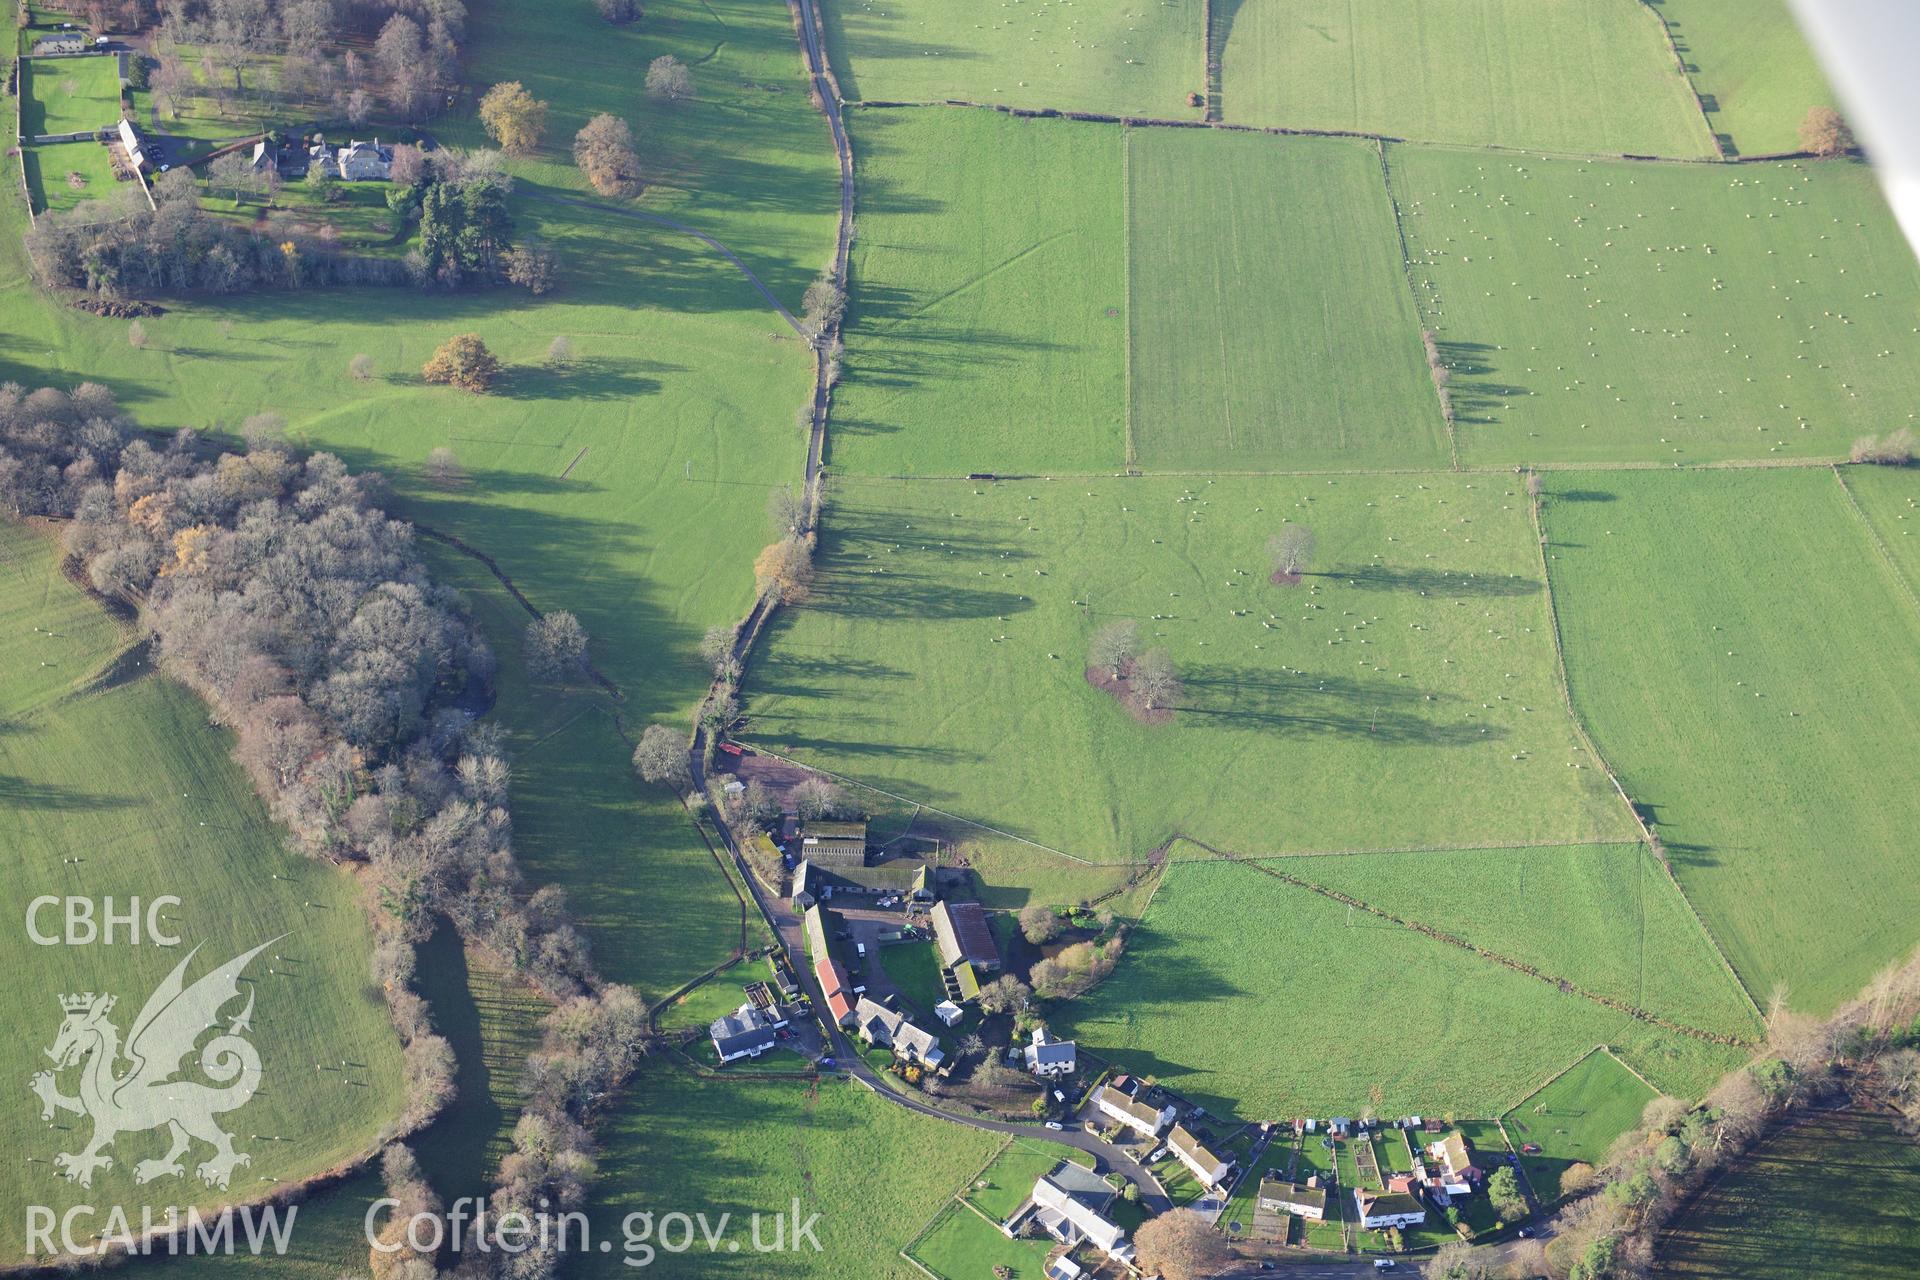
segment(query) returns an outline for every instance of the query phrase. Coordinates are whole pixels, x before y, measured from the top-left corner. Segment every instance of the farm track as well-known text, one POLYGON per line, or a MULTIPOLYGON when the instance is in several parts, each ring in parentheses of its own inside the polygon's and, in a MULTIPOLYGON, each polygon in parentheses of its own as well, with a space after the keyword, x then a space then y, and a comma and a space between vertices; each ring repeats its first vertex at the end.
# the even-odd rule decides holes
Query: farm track
POLYGON ((1674 1033, 1710 1043, 1739 1048, 1752 1047, 1754 1040, 1704 1030, 1658 1015, 1629 1002, 1589 990, 1525 962, 1481 946, 1453 934, 1401 916, 1347 894, 1259 862, 1218 851, 1198 841, 1192 842, 1219 854, 1222 861, 1236 862, 1294 887, 1306 890, 1393 924, 1470 953, 1578 997, 1674 1033))

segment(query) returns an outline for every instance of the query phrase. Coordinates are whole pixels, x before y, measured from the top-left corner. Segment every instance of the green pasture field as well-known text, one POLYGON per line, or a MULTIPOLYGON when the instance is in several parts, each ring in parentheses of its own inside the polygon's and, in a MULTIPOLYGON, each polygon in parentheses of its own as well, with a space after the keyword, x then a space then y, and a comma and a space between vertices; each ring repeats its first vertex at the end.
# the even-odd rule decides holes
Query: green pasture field
POLYGON ((850 268, 843 381, 836 391, 829 453, 837 471, 874 474, 965 474, 974 472, 1118 469, 1124 454, 1126 308, 1123 131, 1110 125, 1015 118, 991 112, 928 108, 914 111, 866 110, 849 113, 861 208, 850 268))
POLYGON ((1016 482, 838 480, 824 517, 818 582, 808 604, 779 614, 748 667, 746 738, 772 750, 1096 861, 1136 860, 1177 832, 1242 853, 1630 838, 1631 818, 1581 748, 1558 688, 1537 549, 1517 478, 1432 475, 1424 477, 1027 480, 1016 482), (1113 618, 1137 619, 1143 643, 1167 645, 1186 683, 1172 724, 1145 725, 1083 676, 1090 635, 1113 618), (1291 518, 1317 532, 1315 568, 1302 586, 1269 586, 1266 541, 1291 518))
POLYGON ((1604 1050, 1596 1049, 1558 1078, 1507 1112, 1502 1122, 1516 1147, 1535 1143, 1543 1149, 1537 1155, 1521 1154, 1521 1166, 1541 1201, 1549 1204, 1561 1197, 1561 1173, 1577 1161, 1600 1169, 1614 1140, 1639 1123, 1644 1107, 1658 1095, 1604 1050))
POLYGON ((1715 1033, 1759 1039, 1763 1031, 1757 1016, 1673 883, 1642 844, 1593 844, 1575 846, 1291 858, 1274 861, 1274 868, 1539 969, 1545 973, 1686 1025, 1715 1033))
POLYGON ((1877 969, 1909 952, 1920 933, 1919 853, 1910 835, 1920 823, 1920 795, 1889 762, 1920 741, 1920 711, 1910 693, 1920 679, 1920 619, 1827 469, 1812 469, 1680 475, 1649 471, 1553 476, 1545 510, 1551 569, 1575 703, 1628 793, 1656 825, 1678 878, 1751 991, 1764 1000, 1782 985, 1796 1008, 1824 1012, 1854 993, 1877 969))
POLYGON ((1638 3, 1577 0, 1466 0, 1440 5, 1404 0, 1352 5, 1336 0, 1220 0, 1215 6, 1215 40, 1222 54, 1222 107, 1226 120, 1267 126, 1376 133, 1414 140, 1608 154, 1631 153, 1690 157, 1711 154, 1710 134, 1654 17, 1638 3))
POLYGON ((1844 457, 1854 437, 1908 423, 1919 391, 1920 272, 1865 164, 1801 161, 1729 167, 1517 158, 1447 150, 1391 147, 1392 180, 1410 240, 1422 310, 1451 368, 1462 456, 1470 464, 1642 462, 1664 464, 1844 457))
POLYGON ((121 183, 114 174, 111 157, 107 146, 92 140, 35 146, 22 146, 21 157, 29 189, 33 193, 36 213, 70 210, 84 202, 116 196, 124 190, 130 199, 143 199, 133 193, 133 183, 121 183), (77 174, 80 185, 76 187, 68 177, 77 174))
POLYGON ((1920 469, 1860 466, 1843 469, 1841 476, 1846 487, 1895 566, 1909 591, 1920 597, 1920 531, 1920 474, 1920 469))
POLYGON ((21 104, 20 130, 24 141, 30 142, 35 136, 111 129, 121 121, 121 97, 116 58, 86 56, 48 59, 21 58, 19 65, 21 104))
MULTIPOLYGON (((114 630, 78 616, 85 597, 56 576, 56 544, 17 523, 0 523, 0 579, 6 583, 7 662, 0 747, 0 805, 6 813, 0 875, 22 906, 40 896, 113 898, 116 911, 169 894, 181 900, 161 915, 183 944, 38 946, 17 928, 6 951, 11 979, 0 1005, 13 1034, 0 1052, 0 1069, 20 1087, 0 1113, 0 1148, 12 1153, 17 1168, 0 1194, 0 1256, 23 1260, 27 1204, 125 1206, 137 1221, 141 1204, 211 1205, 245 1199, 359 1156, 376 1144, 403 1103, 399 1047, 368 971, 370 943, 356 887, 347 875, 290 853, 230 756, 231 740, 207 726, 206 710, 190 692, 156 675, 114 630), (62 1112, 50 1126, 26 1086, 60 1031, 60 994, 99 991, 119 998, 111 1019, 125 1036, 148 996, 194 946, 189 982, 260 943, 272 943, 248 968, 248 986, 257 999, 251 1039, 261 1054, 264 1088, 224 1122, 252 1163, 237 1169, 226 1193, 204 1187, 193 1171, 135 1188, 134 1163, 165 1153, 164 1134, 128 1132, 110 1150, 115 1162, 86 1191, 59 1179, 52 1157, 84 1146, 91 1122, 62 1112), (42 671, 57 670, 71 687, 57 696, 42 671)), ((40 916, 43 930, 59 931, 56 909, 40 916)), ((60 1083, 71 1094, 77 1077, 69 1070, 60 1083)), ((188 1159, 195 1164, 210 1153, 197 1145, 188 1159)))
POLYGON ((625 710, 583 679, 562 687, 530 681, 522 659, 520 638, 528 617, 479 564, 441 544, 428 543, 435 578, 461 588, 501 662, 491 717, 505 732, 512 770, 516 857, 532 884, 556 883, 567 891, 571 913, 586 933, 602 978, 634 986, 646 1000, 656 999, 730 957, 740 947, 742 911, 738 898, 684 808, 667 790, 640 783, 630 766, 632 732, 623 728, 625 710))
POLYGON ((1051 1170, 1063 1160, 1077 1154, 1069 1148, 1014 1138, 974 1180, 961 1190, 961 1198, 994 1223, 1005 1222, 1030 1195, 1037 1179, 1051 1170))
POLYGON ((1774 154, 1800 150, 1797 129, 1811 107, 1837 105, 1834 95, 1784 0, 1658 0, 1656 9, 1668 26, 1678 49, 1691 68, 1689 74, 1707 109, 1707 119, 1731 154, 1774 154))
POLYGON ((781 1276, 911 1280, 920 1273, 898 1255, 941 1203, 987 1162, 1000 1140, 991 1134, 915 1114, 847 1079, 704 1081, 655 1061, 647 1064, 600 1127, 600 1173, 589 1210, 595 1237, 615 1240, 614 1252, 576 1259, 571 1269, 582 1276, 631 1275, 635 1269, 621 1265, 621 1221, 634 1212, 730 1213, 739 1253, 709 1253, 703 1244, 688 1254, 659 1254, 645 1273, 672 1276, 763 1276, 771 1263, 751 1245, 751 1215, 761 1212, 763 1240, 773 1239, 772 1213, 790 1212, 798 1196, 802 1219, 817 1211, 820 1253, 807 1246, 777 1256, 781 1276))
POLYGON ((1920 1270, 1920 1225, 1911 1209, 1920 1199, 1920 1148, 1886 1116, 1854 1112, 1813 1111, 1796 1124, 1761 1143, 1695 1200, 1659 1239, 1657 1275, 1664 1280, 1779 1280, 1815 1274, 1845 1276, 1852 1280, 1898 1280, 1920 1270))
POLYGON ((1010 1239, 994 1224, 957 1201, 947 1204, 922 1237, 912 1245, 908 1257, 944 1280, 969 1280, 973 1277, 1007 1275, 1014 1280, 1042 1277, 1047 1256, 1055 1246, 1051 1239, 1010 1239))
POLYGON ((1252 1120, 1348 1112, 1378 1097, 1382 1114, 1445 1112, 1492 1115, 1599 1041, 1615 1044, 1626 1059, 1679 1096, 1695 1095, 1744 1058, 1741 1052, 1663 1030, 1419 933, 1359 914, 1332 900, 1264 876, 1256 868, 1222 863, 1173 865, 1114 975, 1086 996, 1048 1010, 1055 1029, 1125 1070, 1150 1075, 1210 1110, 1252 1120))
POLYGON ((958 5, 938 0, 823 0, 827 52, 843 93, 851 100, 938 102, 953 99, 1006 105, 1178 119, 1202 119, 1203 111, 1186 103, 1187 94, 1205 90, 1202 7, 1198 0, 1104 0, 1085 6, 1065 0, 1005 0, 997 4, 958 5))
POLYGON ((1127 133, 1130 457, 1148 469, 1228 471, 1445 467, 1449 461, 1444 423, 1428 375, 1379 152, 1368 142, 1147 129, 1127 133))

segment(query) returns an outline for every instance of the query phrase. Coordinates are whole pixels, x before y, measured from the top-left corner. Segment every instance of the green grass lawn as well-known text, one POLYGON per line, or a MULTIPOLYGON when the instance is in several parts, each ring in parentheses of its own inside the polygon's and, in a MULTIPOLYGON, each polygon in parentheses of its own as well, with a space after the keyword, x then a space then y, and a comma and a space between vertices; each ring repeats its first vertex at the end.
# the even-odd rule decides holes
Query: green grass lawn
POLYGON ((1220 1227, 1235 1238, 1249 1238, 1252 1234, 1259 1187, 1262 1177, 1270 1171, 1276 1177, 1286 1179, 1295 1163, 1297 1143, 1289 1127, 1282 1133, 1277 1129, 1275 1139, 1269 1143, 1257 1161, 1250 1166, 1243 1165, 1238 1182, 1219 1220, 1220 1227), (1240 1230, 1235 1232, 1230 1224, 1240 1223, 1240 1230))
POLYGON ((1690 76, 1707 107, 1708 121, 1734 154, 1770 154, 1799 150, 1797 128, 1811 107, 1837 105, 1834 95, 1784 0, 1658 0, 1657 9, 1673 34, 1675 44, 1692 68, 1690 76))
POLYGON ((87 56, 51 59, 22 59, 19 64, 21 103, 21 135, 27 142, 40 135, 111 129, 122 119, 120 87, 116 58, 87 56))
POLYGON ((750 982, 762 980, 763 967, 755 965, 741 965, 714 976, 685 994, 660 1012, 659 1019, 663 1028, 697 1027, 704 1029, 714 1020, 734 1012, 749 1000, 744 987, 750 982))
POLYGON ((1920 1270, 1920 1225, 1911 1209, 1920 1199, 1920 1148, 1886 1117, 1852 1112, 1815 1112, 1750 1152, 1683 1213, 1661 1237, 1658 1275, 1667 1280, 1779 1280, 1812 1274, 1843 1275, 1853 1280, 1896 1280, 1920 1270))
POLYGON ((995 1223, 1004 1222, 1030 1195, 1038 1178, 1052 1170, 1063 1159, 1078 1154, 1065 1147, 1035 1142, 1029 1139, 1013 1139, 977 1178, 963 1189, 962 1198, 995 1223))
POLYGON ((1424 313, 1452 369, 1462 455, 1470 464, 1631 462, 1671 463, 1844 457, 1854 437, 1908 423, 1920 386, 1914 320, 1920 309, 1920 272, 1865 164, 1846 161, 1715 167, 1515 158, 1392 146, 1393 184, 1405 216, 1424 313))
POLYGON ((1324 1133, 1304 1134, 1294 1174, 1295 1181, 1303 1183, 1310 1177, 1317 1175, 1329 1190, 1323 1219, 1318 1221, 1302 1219, 1301 1224, 1305 1242, 1309 1247, 1336 1251, 1346 1250, 1343 1225, 1352 1193, 1342 1185, 1328 1186, 1328 1178, 1334 1171, 1334 1153, 1323 1146, 1324 1133))
POLYGON ((1085 997, 1049 1010, 1056 1030, 1126 1070, 1151 1075, 1209 1109, 1251 1120, 1346 1112, 1365 1104, 1378 1087, 1382 1114, 1445 1112, 1492 1114, 1599 1041, 1616 1044, 1631 1062, 1677 1094, 1694 1095, 1743 1058, 1740 1053, 1654 1027, 1405 928, 1357 916, 1336 902, 1235 865, 1184 863, 1172 867, 1115 975, 1085 997))
POLYGON ((369 938, 354 882, 343 873, 290 853, 230 756, 231 739, 208 726, 201 702, 120 650, 118 632, 80 614, 94 605, 56 575, 54 543, 16 523, 0 523, 0 565, 7 657, 0 686, 0 803, 6 814, 0 873, 21 906, 41 895, 113 898, 119 911, 134 897, 178 896, 181 904, 162 913, 183 945, 36 946, 18 926, 4 949, 12 978, 1 1004, 14 1034, 0 1053, 0 1069, 22 1086, 16 1103, 0 1110, 0 1147, 14 1154, 17 1169, 1 1194, 0 1256, 22 1258, 26 1204, 124 1206, 137 1218, 141 1204, 211 1205, 246 1198, 353 1158, 373 1147, 403 1103, 399 1047, 368 973, 369 938), (85 1192, 58 1179, 52 1157, 84 1146, 90 1125, 63 1113, 50 1128, 24 1087, 61 1027, 60 993, 94 991, 119 997, 112 1019, 124 1036, 150 993, 196 945, 189 981, 264 941, 273 943, 248 969, 257 1004, 252 1039, 262 1059, 264 1088, 223 1122, 253 1162, 237 1171, 226 1193, 205 1188, 192 1173, 135 1187, 134 1164, 166 1150, 161 1133, 127 1133, 110 1149, 115 1161, 85 1192))
POLYGON ((1830 472, 1817 469, 1684 475, 1645 472, 1555 477, 1545 507, 1551 566, 1575 702, 1629 794, 1656 823, 1682 885, 1747 983, 1762 1001, 1783 985, 1796 1008, 1828 1010, 1915 943, 1920 909, 1913 830, 1920 821, 1920 796, 1888 762, 1920 743, 1920 712, 1910 695, 1920 677, 1920 621, 1830 472))
POLYGON ((850 114, 861 206, 851 264, 843 382, 836 391, 830 449, 836 470, 872 474, 965 474, 975 471, 1107 470, 1119 467, 1124 454, 1126 303, 1122 154, 1124 135, 1117 127, 959 110, 859 111, 850 114))
MULTIPOLYGON (((931 942, 916 941, 889 945, 879 950, 879 959, 888 976, 900 990, 923 1026, 931 1030, 940 1030, 933 1014, 934 1007, 946 999, 938 957, 931 942)), ((964 1033, 971 1022, 966 1022, 947 1037, 953 1040, 964 1033)), ((977 1021, 978 1009, 970 1004, 965 1006, 969 1019, 977 1021)))
POLYGON ((1510 1139, 1521 1147, 1531 1143, 1542 1147, 1540 1154, 1521 1154, 1521 1165, 1540 1200, 1550 1203, 1560 1198, 1562 1172, 1576 1161, 1597 1168, 1604 1165, 1608 1148, 1617 1137, 1639 1123, 1643 1110, 1658 1095, 1604 1050, 1595 1050, 1557 1079, 1509 1111, 1502 1119, 1510 1139))
MULTIPOLYGON (((1055 1244, 1051 1239, 1010 1239, 995 1225, 957 1202, 947 1205, 923 1237, 914 1244, 908 1256, 944 1280, 970 1280, 974 1277, 1008 1276, 1008 1280, 1037 1280, 1044 1275, 1045 1260, 1055 1244)), ((870 1274, 866 1263, 859 1274, 870 1274)))
POLYGON ((843 92, 852 100, 936 102, 952 98, 1007 105, 1182 119, 1201 119, 1202 111, 1186 105, 1187 93, 1205 90, 1201 6, 1198 0, 1102 0, 1092 5, 1075 5, 1066 0, 1024 0, 1018 4, 957 5, 937 0, 823 0, 827 51, 843 92))
POLYGON ((1068 852, 1103 860, 1138 858, 1176 832, 1246 853, 1626 838, 1631 818, 1580 750, 1557 686, 1535 539, 1515 479, 1434 475, 1428 477, 988 482, 840 480, 825 515, 819 580, 811 603, 780 615, 748 668, 749 738, 828 769, 1068 852), (1090 635, 1107 620, 1137 618, 1144 643, 1167 645, 1187 684, 1172 725, 1144 725, 1083 677, 1090 635), (1300 587, 1269 586, 1265 542, 1290 518, 1318 533, 1317 571, 1300 587))
POLYGON ((417 224, 406 224, 386 206, 387 192, 397 189, 396 184, 370 181, 338 182, 334 188, 340 199, 330 204, 315 196, 304 180, 283 183, 271 199, 246 197, 237 206, 225 190, 215 195, 204 179, 201 184, 202 207, 220 218, 278 240, 296 232, 304 236, 321 236, 344 252, 401 256, 415 239, 417 224))
POLYGON ((133 193, 132 182, 122 183, 115 176, 110 153, 106 145, 92 140, 22 147, 21 158, 29 188, 33 193, 36 213, 70 210, 85 201, 113 197, 125 191, 130 199, 142 199, 133 193))
POLYGON ((1444 424, 1428 376, 1378 151, 1366 142, 1136 129, 1127 134, 1130 429, 1132 457, 1145 467, 1178 470, 1298 470, 1324 467, 1441 468, 1449 461, 1444 424))
POLYGON ((1255 124, 1371 132, 1417 140, 1592 153, 1700 156, 1711 152, 1708 130, 1662 36, 1658 20, 1638 3, 1589 3, 1584 0, 1466 0, 1444 4, 1397 0, 1355 6, 1336 0, 1221 0, 1215 6, 1215 40, 1222 45, 1222 104, 1226 120, 1255 124))
POLYGON ((622 1262, 620 1223, 635 1212, 730 1213, 742 1247, 737 1254, 705 1250, 657 1256, 647 1273, 674 1276, 763 1276, 776 1263, 781 1276, 903 1280, 919 1274, 896 1254, 917 1234, 934 1209, 985 1164, 1000 1142, 995 1135, 917 1115, 849 1080, 754 1081, 744 1077, 709 1083, 653 1062, 646 1066, 601 1128, 600 1178, 590 1211, 597 1238, 610 1230, 617 1247, 611 1254, 575 1259, 572 1271, 585 1276, 633 1274, 622 1262), (790 1211, 797 1195, 803 1217, 818 1211, 819 1253, 806 1246, 771 1259, 752 1250, 749 1224, 755 1211, 763 1214, 763 1239, 772 1240, 771 1214, 790 1211))
POLYGON ((1271 865, 1311 883, 1334 889, 1402 918, 1432 927, 1587 989, 1711 1033, 1759 1038, 1761 1023, 1672 882, 1641 844, 1593 845, 1281 859, 1271 865))

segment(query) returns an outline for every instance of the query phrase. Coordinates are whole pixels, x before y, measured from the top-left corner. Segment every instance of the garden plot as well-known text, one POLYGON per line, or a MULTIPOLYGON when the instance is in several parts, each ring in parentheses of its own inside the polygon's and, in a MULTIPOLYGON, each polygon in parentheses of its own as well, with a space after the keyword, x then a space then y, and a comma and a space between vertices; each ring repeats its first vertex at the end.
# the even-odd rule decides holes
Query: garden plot
POLYGON ((1675 1094, 1697 1093, 1745 1058, 1745 1052, 1668 1032, 1406 928, 1350 912, 1347 906, 1231 862, 1173 865, 1114 975, 1083 998, 1053 1010, 1055 1029, 1125 1070, 1149 1075, 1210 1110, 1259 1119, 1349 1113, 1370 1104, 1383 1114, 1429 1113, 1494 1114, 1599 1041, 1617 1046, 1625 1058, 1675 1094))
POLYGON ((1658 10, 1670 29, 1676 46, 1691 68, 1690 76, 1707 110, 1707 119, 1731 154, 1773 154, 1799 150, 1797 128, 1811 107, 1836 105, 1835 98, 1785 0, 1660 0, 1658 10))
POLYGON ((1124 458, 1126 297, 1121 130, 1116 127, 961 110, 855 111, 851 121, 861 200, 860 227, 852 255, 843 382, 836 391, 830 449, 835 469, 870 474, 966 474, 977 471, 1114 470, 1124 458))
POLYGON ((839 480, 823 521, 819 580, 808 604, 782 612, 748 666, 746 739, 789 756, 1044 845, 1104 861, 1137 860, 1176 832, 1244 853, 1630 838, 1631 818, 1581 747, 1558 688, 1535 537, 1514 477, 1124 479, 1003 482, 839 480), (1136 619, 1143 646, 1166 646, 1185 683, 1170 724, 1146 724, 1087 678, 1089 638, 1113 619, 1136 619), (1300 586, 1272 586, 1266 542, 1291 519, 1319 535, 1312 570, 1300 586))
POLYGON ((1421 309, 1452 372, 1462 457, 1470 464, 1633 461, 1664 464, 1844 457, 1854 438, 1911 422, 1920 396, 1920 272, 1865 165, 1853 162, 1798 162, 1725 167, 1518 158, 1392 146, 1393 183, 1409 236, 1421 309))
POLYGON ((1920 619, 1828 469, 1675 474, 1649 471, 1555 476, 1545 506, 1550 565, 1574 700, 1598 745, 1662 838, 1678 878, 1752 992, 1764 999, 1783 987, 1796 1008, 1821 1013, 1855 992, 1874 971, 1908 952, 1920 936, 1919 794, 1897 766, 1920 742, 1920 619))
POLYGON ((1609 1147, 1620 1135, 1638 1124, 1647 1104, 1659 1095, 1603 1049, 1596 1049, 1538 1092, 1525 1099, 1502 1118, 1509 1139, 1520 1147, 1539 1146, 1539 1153, 1520 1152, 1520 1161, 1529 1182, 1543 1203, 1553 1203, 1562 1195, 1561 1176, 1569 1166, 1580 1162, 1597 1169, 1605 1165, 1609 1147))
POLYGON ((1445 467, 1449 459, 1444 424, 1427 372, 1378 150, 1370 142, 1134 129, 1127 134, 1130 435, 1133 459, 1148 469, 1224 471, 1445 467))
POLYGON ((1221 0, 1213 7, 1222 60, 1222 110, 1229 121, 1307 129, 1359 131, 1420 140, 1592 153, 1700 156, 1711 153, 1710 135, 1654 15, 1634 0, 1456 0, 1441 5, 1414 0, 1380 0, 1358 5, 1341 0, 1221 0))
POLYGON ((946 0, 823 0, 827 51, 844 93, 852 100, 939 102, 950 99, 1018 106, 1172 118, 1202 118, 1201 110, 1187 104, 1187 94, 1205 89, 1201 0, 986 0, 962 5, 946 0))
POLYGON ((122 118, 120 83, 116 58, 109 56, 81 56, 60 58, 22 59, 19 64, 21 130, 22 140, 29 143, 37 136, 108 130, 116 127, 122 118))

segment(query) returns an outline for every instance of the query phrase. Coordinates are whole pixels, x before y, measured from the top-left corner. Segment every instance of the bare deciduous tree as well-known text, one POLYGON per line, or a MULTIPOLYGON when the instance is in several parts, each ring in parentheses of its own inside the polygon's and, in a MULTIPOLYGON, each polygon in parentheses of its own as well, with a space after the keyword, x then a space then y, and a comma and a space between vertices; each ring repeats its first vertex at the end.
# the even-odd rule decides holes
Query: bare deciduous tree
POLYGON ((792 604, 804 599, 810 590, 814 575, 812 560, 813 538, 809 535, 786 537, 766 547, 755 560, 756 579, 762 591, 772 591, 782 603, 792 604))
POLYGON ((572 613, 562 610, 545 614, 528 624, 524 637, 524 656, 531 674, 540 679, 562 679, 579 670, 586 656, 588 640, 585 630, 572 613))
POLYGON ((648 95, 657 100, 674 102, 690 100, 696 95, 691 71, 675 57, 663 55, 651 61, 645 77, 645 85, 648 95))
POLYGON ((1839 112, 1829 106, 1817 106, 1810 109, 1799 127, 1799 139, 1803 149, 1817 156, 1828 157, 1839 155, 1851 150, 1855 144, 1851 129, 1839 112))
POLYGON ((1166 648, 1155 648, 1142 655, 1135 663, 1132 682, 1133 690, 1147 710, 1163 709, 1179 696, 1181 687, 1176 667, 1166 648))
POLYGON ((632 755, 632 764, 642 778, 651 783, 671 786, 676 789, 684 788, 691 780, 688 758, 688 748, 685 734, 662 724, 649 724, 642 733, 632 755))
POLYGON ((598 193, 612 197, 637 196, 644 184, 644 175, 628 122, 607 112, 593 117, 576 135, 573 144, 573 155, 577 165, 598 193))
POLYGON ((1273 561, 1276 573, 1290 577, 1296 577, 1303 573, 1311 562, 1317 543, 1314 533, 1305 526, 1289 525, 1269 540, 1268 549, 1273 561))
POLYGON ((1165 1280, 1208 1280, 1219 1275, 1230 1265, 1233 1255, 1226 1239, 1201 1215, 1189 1209, 1176 1209, 1149 1219, 1135 1231, 1135 1244, 1140 1263, 1147 1273, 1157 1273, 1165 1280))
POLYGON ((1123 676, 1126 668, 1139 650, 1139 625, 1131 619, 1119 619, 1102 626, 1094 635, 1089 646, 1089 658, 1092 665, 1108 668, 1116 681, 1123 676))
POLYGON ((1026 940, 1035 945, 1042 945, 1058 936, 1061 929, 1061 919, 1052 908, 1042 903, 1031 903, 1020 911, 1019 922, 1026 940))
POLYGON ((439 446, 430 450, 423 463, 422 473, 429 483, 442 488, 454 487, 465 480, 465 472, 459 463, 454 450, 447 446, 439 446))
POLYGON ((373 375, 374 367, 371 356, 365 353, 358 353, 350 359, 348 370, 350 375, 355 381, 364 383, 370 381, 373 375))
POLYGON ((768 516, 776 534, 783 536, 798 535, 806 525, 807 507, 804 497, 796 493, 790 485, 775 486, 770 492, 767 507, 768 516))

